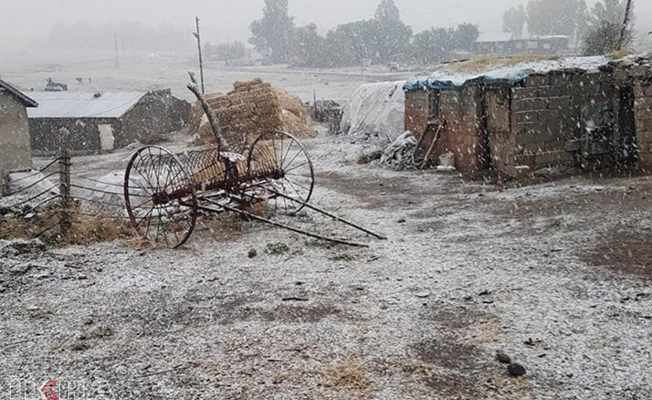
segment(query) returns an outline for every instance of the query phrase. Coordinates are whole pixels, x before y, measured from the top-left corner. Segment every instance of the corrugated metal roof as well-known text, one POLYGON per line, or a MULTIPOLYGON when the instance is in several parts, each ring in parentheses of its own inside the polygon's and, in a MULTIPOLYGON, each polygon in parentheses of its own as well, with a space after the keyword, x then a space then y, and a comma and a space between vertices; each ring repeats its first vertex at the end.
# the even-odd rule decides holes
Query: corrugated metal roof
POLYGON ((3 88, 20 100, 27 107, 37 107, 38 103, 14 87, 10 84, 0 79, 0 87, 3 88))
POLYGON ((80 92, 64 92, 30 92, 30 96, 39 103, 39 107, 34 109, 29 109, 28 114, 29 118, 119 118, 136 104, 146 93, 144 92, 134 92, 102 93, 98 98, 96 93, 80 92))

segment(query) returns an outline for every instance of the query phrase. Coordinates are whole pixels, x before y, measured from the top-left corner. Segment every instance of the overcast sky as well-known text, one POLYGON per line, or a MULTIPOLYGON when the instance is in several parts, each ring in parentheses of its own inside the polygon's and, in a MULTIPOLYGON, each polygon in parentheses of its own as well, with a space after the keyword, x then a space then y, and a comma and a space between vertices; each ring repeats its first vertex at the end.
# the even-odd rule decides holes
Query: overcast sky
MULTIPOLYGON (((19 48, 32 41, 45 38, 55 23, 60 22, 67 24, 82 21, 97 23, 112 21, 141 21, 154 27, 163 22, 172 23, 179 29, 190 31, 193 27, 195 14, 202 19, 205 40, 222 41, 238 39, 245 40, 249 35, 248 26, 252 19, 260 18, 263 0, 0 0, 0 48, 19 48)), ((501 19, 503 11, 510 6, 527 2, 525 0, 395 0, 400 9, 403 20, 414 28, 415 32, 431 27, 445 27, 464 22, 478 23, 482 32, 501 32, 501 19)), ((322 31, 342 23, 372 17, 379 0, 290 0, 290 11, 299 26, 312 22, 316 23, 322 31)), ((652 30, 652 0, 634 0, 639 29, 652 30)), ((596 0, 588 0, 590 7, 596 0)))

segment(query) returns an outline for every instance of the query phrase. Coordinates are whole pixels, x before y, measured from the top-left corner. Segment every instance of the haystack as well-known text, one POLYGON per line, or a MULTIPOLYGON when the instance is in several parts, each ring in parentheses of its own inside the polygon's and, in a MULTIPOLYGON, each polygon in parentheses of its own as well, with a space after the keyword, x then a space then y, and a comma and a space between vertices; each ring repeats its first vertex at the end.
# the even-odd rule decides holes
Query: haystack
MULTIPOLYGON (((240 152, 246 144, 253 142, 256 138, 263 134, 283 130, 301 138, 314 137, 316 133, 311 129, 307 109, 300 98, 281 89, 275 88, 257 78, 251 81, 243 82, 239 81, 234 83, 234 90, 225 95, 221 94, 207 94, 207 101, 215 112, 226 139, 231 144, 233 151, 240 152)), ((193 127, 199 134, 203 142, 208 143, 212 142, 212 133, 207 118, 203 114, 199 121, 198 129, 194 127, 198 118, 193 118, 193 127)), ((193 109, 201 110, 201 106, 196 103, 193 109)))

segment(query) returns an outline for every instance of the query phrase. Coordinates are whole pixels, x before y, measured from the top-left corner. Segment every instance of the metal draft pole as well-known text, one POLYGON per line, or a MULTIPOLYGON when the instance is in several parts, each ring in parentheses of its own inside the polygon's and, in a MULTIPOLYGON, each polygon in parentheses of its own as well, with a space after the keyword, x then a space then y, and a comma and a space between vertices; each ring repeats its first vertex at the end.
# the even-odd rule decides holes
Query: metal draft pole
POLYGON ((203 67, 203 63, 202 52, 200 32, 199 23, 199 19, 200 18, 196 17, 196 27, 197 31, 192 34, 196 37, 198 43, 199 63, 200 70, 201 92, 203 94, 205 94, 204 76, 203 67))
POLYGON ((631 10, 631 8, 633 0, 628 0, 626 8, 624 20, 619 39, 618 48, 618 50, 622 49, 624 39, 629 21, 631 10))

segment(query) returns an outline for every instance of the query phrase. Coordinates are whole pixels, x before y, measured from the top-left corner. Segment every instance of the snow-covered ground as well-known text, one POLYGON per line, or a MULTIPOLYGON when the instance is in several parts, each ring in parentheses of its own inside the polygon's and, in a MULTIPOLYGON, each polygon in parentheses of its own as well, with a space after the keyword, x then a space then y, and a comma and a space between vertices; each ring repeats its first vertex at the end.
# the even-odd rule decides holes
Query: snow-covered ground
MULTIPOLYGON (((13 56, 0 60, 0 70, 3 79, 16 85, 26 91, 33 89, 37 91, 43 90, 47 78, 51 78, 57 82, 68 84, 71 91, 144 91, 171 88, 175 96, 191 101, 195 99, 185 86, 189 83, 188 71, 195 71, 199 77, 197 61, 193 59, 164 57, 154 59, 140 58, 127 58, 121 61, 119 70, 115 68, 114 58, 96 59, 72 59, 49 57, 47 63, 32 56, 24 57, 13 56), (77 84, 77 77, 83 78, 83 84, 77 84)), ((223 63, 207 62, 205 66, 205 83, 207 92, 227 92, 233 89, 232 82, 248 80, 258 77, 290 92, 298 95, 305 101, 312 101, 315 95, 318 99, 342 101, 348 98, 358 86, 364 83, 405 79, 415 74, 414 72, 393 73, 386 67, 311 70, 303 69, 293 70, 283 66, 241 67, 223 67, 223 63)))
MULTIPOLYGON (((71 385, 87 388, 97 398, 134 399, 427 399, 647 399, 652 391, 650 334, 652 327, 652 221, 650 214, 652 179, 646 176, 614 177, 587 175, 509 189, 436 172, 399 172, 355 163, 361 153, 377 149, 381 144, 352 137, 324 137, 306 141, 316 167, 317 187, 313 203, 389 236, 389 241, 377 241, 319 216, 285 220, 314 230, 369 243, 369 249, 326 246, 295 234, 256 223, 226 217, 222 230, 199 229, 184 250, 142 250, 120 243, 58 249, 0 243, 0 359, 0 387, 3 393, 57 378, 60 391, 71 385), (519 379, 508 376, 506 366, 494 360, 498 348, 526 367, 528 374, 519 379), (287 253, 266 254, 267 244, 287 244, 287 253), (253 247, 259 256, 247 257, 253 247)), ((127 161, 127 153, 81 159, 72 167, 97 177, 127 161)))

